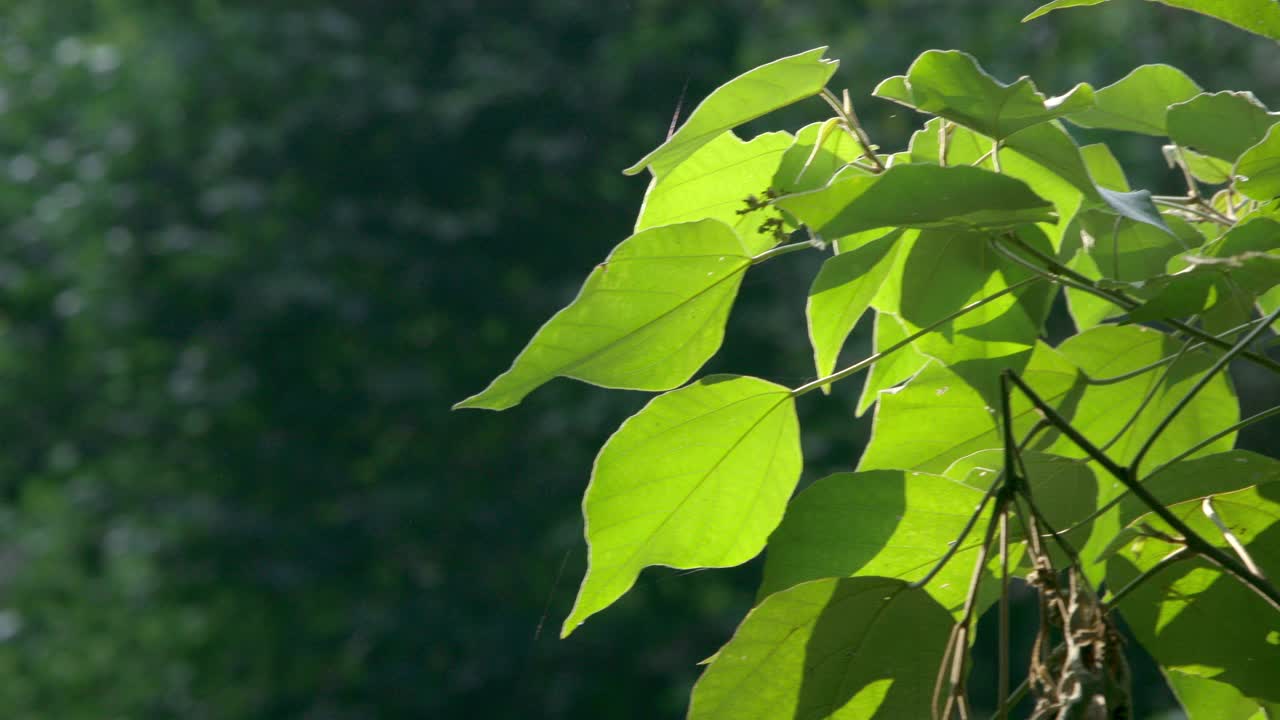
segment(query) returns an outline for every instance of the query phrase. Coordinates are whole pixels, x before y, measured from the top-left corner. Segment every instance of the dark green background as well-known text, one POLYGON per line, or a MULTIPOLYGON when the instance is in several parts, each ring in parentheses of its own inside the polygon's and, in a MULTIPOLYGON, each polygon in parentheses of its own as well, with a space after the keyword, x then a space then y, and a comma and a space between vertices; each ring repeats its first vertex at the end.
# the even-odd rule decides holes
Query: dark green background
MULTIPOLYGON (((715 651, 748 607, 759 567, 700 573, 648 570, 629 596, 563 642, 556 637, 586 563, 578 506, 595 450, 645 396, 555 381, 506 414, 447 409, 504 369, 534 329, 572 296, 585 273, 627 234, 646 182, 618 172, 662 140, 685 82, 691 103, 739 72, 782 55, 826 44, 875 139, 896 148, 922 118, 865 95, 926 48, 964 48, 1005 81, 1029 73, 1051 94, 1082 80, 1104 86, 1143 62, 1172 62, 1210 89, 1247 88, 1280 105, 1276 45, 1199 17, 1136 1, 1058 13, 1024 27, 1017 22, 1035 3, 980 0, 769 2, 473 0, 311 2, 115 0, 8 0, 0 3, 0 542, 0 718, 679 718, 700 660, 715 651)), ((752 272, 731 321, 726 349, 708 366, 794 384, 812 376, 801 309, 818 257, 792 257, 752 272)), ((802 403, 808 481, 854 462, 867 424, 850 422, 856 386, 802 403)), ((1155 140, 1123 137, 1117 148, 1139 184, 1176 192, 1155 140)), ((823 117, 815 100, 764 122, 794 126, 823 117)), ((1145 683, 1144 703, 1164 703, 1158 683, 1145 683)), ((861 333, 847 352, 865 351, 861 333)))

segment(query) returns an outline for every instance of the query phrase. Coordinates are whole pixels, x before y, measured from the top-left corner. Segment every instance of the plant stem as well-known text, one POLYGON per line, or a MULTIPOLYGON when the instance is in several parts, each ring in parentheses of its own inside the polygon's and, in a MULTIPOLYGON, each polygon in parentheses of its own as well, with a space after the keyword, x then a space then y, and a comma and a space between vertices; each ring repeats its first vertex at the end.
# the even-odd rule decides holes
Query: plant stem
POLYGON ((959 309, 887 348, 832 374, 812 381, 792 390, 792 396, 797 397, 826 385, 837 382, 870 366, 877 361, 906 346, 923 336, 934 331, 941 326, 1001 297, 1040 280, 1039 276, 1025 279, 959 309))

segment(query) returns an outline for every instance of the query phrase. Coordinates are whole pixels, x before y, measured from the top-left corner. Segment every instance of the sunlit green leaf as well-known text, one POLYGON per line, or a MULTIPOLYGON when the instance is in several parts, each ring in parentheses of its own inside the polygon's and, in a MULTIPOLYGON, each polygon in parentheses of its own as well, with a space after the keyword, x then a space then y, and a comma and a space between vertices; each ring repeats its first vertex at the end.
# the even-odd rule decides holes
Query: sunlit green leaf
POLYGON ((748 142, 741 141, 731 132, 726 132, 701 147, 676 168, 655 175, 649 186, 636 223, 636 232, 655 227, 712 218, 720 220, 734 228, 749 253, 760 253, 778 242, 770 230, 759 229, 766 220, 778 217, 777 211, 767 207, 747 212, 747 194, 762 196, 769 187, 793 139, 789 134, 778 132, 761 134, 748 142))
POLYGON ((1164 145, 1163 151, 1171 167, 1179 164, 1184 165, 1196 181, 1214 185, 1226 183, 1232 178, 1232 163, 1175 145, 1164 145))
MULTIPOLYGON (((861 146, 845 130, 838 127, 823 134, 823 130, 831 127, 828 121, 824 123, 813 123, 803 128, 796 134, 794 142, 786 151, 773 179, 772 186, 776 191, 783 193, 797 193, 820 188, 829 182, 837 171, 848 168, 851 163, 863 154, 861 146), (821 145, 817 144, 821 136, 821 145)), ((742 184, 735 179, 735 183, 742 184)))
POLYGON ((1239 176, 1234 187, 1241 193, 1258 201, 1266 201, 1280 196, 1280 124, 1273 124, 1261 142, 1244 151, 1235 164, 1233 174, 1239 176))
MULTIPOLYGON (((1238 27, 1274 40, 1280 40, 1280 6, 1273 0, 1150 0, 1172 7, 1194 11, 1232 24, 1238 27)), ((1058 9, 1101 4, 1110 0, 1055 0, 1037 9, 1025 18, 1024 22, 1058 9)))
POLYGON ((1247 698, 1232 686, 1203 677, 1175 670, 1165 670, 1165 676, 1188 720, 1269 720, 1280 715, 1280 703, 1263 703, 1247 698))
POLYGON ((782 517, 784 508, 798 481, 802 462, 794 403, 789 389, 752 377, 714 375, 656 398, 619 428, 598 455, 583 506, 589 550, 588 569, 573 609, 563 626, 562 635, 568 635, 589 616, 609 606, 630 588, 644 566, 663 565, 680 568, 733 566, 754 558, 782 517))
POLYGON ((867 309, 892 266, 902 233, 896 232, 828 259, 823 265, 810 288, 806 312, 810 337, 814 351, 815 363, 819 377, 831 374, 841 349, 847 337, 867 309))
POLYGON ((823 89, 838 65, 836 61, 822 59, 827 48, 822 47, 777 60, 749 71, 717 88, 695 108, 686 121, 667 141, 624 172, 633 175, 649 166, 659 176, 683 162, 699 148, 723 133, 751 120, 802 99, 816 95, 823 89))
MULTIPOLYGON (((765 596, 809 580, 831 577, 880 576, 915 581, 923 577, 942 558, 974 512, 985 492, 948 478, 917 472, 881 470, 859 473, 841 473, 819 480, 793 499, 780 526, 769 539, 760 596, 765 596)), ((989 505, 978 526, 979 530, 925 588, 944 607, 954 613, 962 608, 986 519, 991 515, 989 505)))
POLYGON ((828 718, 844 720, 918 718, 929 717, 934 679, 953 618, 923 590, 911 590, 902 581, 879 578, 816 579, 770 596, 747 616, 727 645, 719 651, 693 690, 689 720, 819 720, 828 718))
POLYGON ((702 221, 645 230, 624 241, 589 276, 577 298, 543 325, 507 371, 480 393, 454 406, 500 410, 516 405, 530 392, 555 377, 569 377, 607 387, 665 390, 686 382, 721 345, 726 318, 751 257, 733 231, 719 220, 702 221))
MULTIPOLYGON (((1280 613, 1234 578, 1199 558, 1174 564, 1144 582, 1118 604, 1123 616, 1140 641, 1166 671, 1177 671, 1229 684, 1246 697, 1268 703, 1280 703, 1280 686, 1275 682, 1277 661, 1280 656, 1280 613)), ((1212 495, 1213 509, 1262 570, 1272 575, 1280 568, 1280 483, 1274 480, 1240 490, 1212 495)), ((1109 585, 1120 589, 1179 547, 1156 537, 1138 537, 1128 543, 1109 564, 1109 585)), ((1233 554, 1220 529, 1210 520, 1200 499, 1172 505, 1169 510, 1205 539, 1233 554)), ((1152 514, 1135 519, 1134 523, 1147 523, 1158 532, 1170 533, 1170 527, 1152 514)))
MULTIPOLYGON (((867 374, 857 408, 857 416, 861 417, 876 401, 881 391, 887 390, 905 381, 918 372, 928 363, 929 359, 920 354, 908 344, 875 363, 867 374)), ((896 315, 881 311, 876 313, 873 351, 878 353, 906 339, 908 335, 896 315)))
MULTIPOLYGON (((1214 494, 1237 491, 1250 486, 1280 482, 1280 461, 1245 450, 1230 450, 1155 468, 1142 479, 1144 487, 1160 502, 1171 505, 1214 494)), ((1120 519, 1126 526, 1151 511, 1137 496, 1129 494, 1120 502, 1120 519)))
POLYGON ((1172 105, 1168 110, 1167 121, 1169 137, 1177 144, 1228 162, 1234 162, 1248 148, 1262 141, 1269 128, 1280 120, 1280 114, 1270 113, 1250 92, 1220 92, 1201 94, 1190 100, 1172 105))
POLYGON ((1083 127, 1112 129, 1161 136, 1167 135, 1166 114, 1170 105, 1188 100, 1201 93, 1201 88, 1181 70, 1165 64, 1142 65, 1111 85, 1097 90, 1094 95, 1094 107, 1067 116, 1067 120, 1083 127))
POLYGON ((989 171, 970 167, 942 167, 931 165, 905 165, 891 168, 881 175, 839 178, 820 190, 783 197, 777 203, 824 237, 832 238, 881 227, 968 229, 1008 227, 1023 223, 1053 220, 1052 204, 1036 195, 1021 181, 989 171))
POLYGON ((971 55, 958 51, 929 50, 920 55, 912 64, 905 77, 905 82, 892 78, 876 89, 875 95, 951 120, 998 141, 1024 128, 1093 106, 1093 91, 1087 84, 1081 83, 1064 95, 1046 99, 1029 78, 1021 78, 1011 84, 1003 84, 985 72, 971 55))
POLYGON ((1023 18, 1021 22, 1027 22, 1047 14, 1055 10, 1069 8, 1095 5, 1104 3, 1110 0, 1054 0, 1041 6, 1023 18))

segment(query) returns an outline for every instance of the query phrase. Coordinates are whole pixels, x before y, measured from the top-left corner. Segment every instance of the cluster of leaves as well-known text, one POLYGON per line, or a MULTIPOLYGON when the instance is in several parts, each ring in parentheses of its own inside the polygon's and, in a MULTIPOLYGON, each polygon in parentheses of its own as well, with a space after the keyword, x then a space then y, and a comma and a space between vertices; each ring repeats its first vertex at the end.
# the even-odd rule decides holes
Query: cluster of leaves
MULTIPOLYGON (((1243 420, 1227 367, 1234 359, 1280 373, 1264 348, 1280 310, 1280 118, 1246 92, 1207 92, 1176 67, 1150 64, 1097 91, 1086 83, 1048 99, 1028 79, 999 83, 962 51, 928 51, 874 94, 930 116, 903 151, 885 153, 872 143, 849 102, 825 89, 837 66, 820 48, 757 67, 713 91, 666 142, 625 172, 653 174, 634 232, 591 273, 577 298, 541 328, 506 373, 456 407, 506 409, 555 376, 609 387, 664 392, 622 425, 599 452, 583 504, 590 565, 562 635, 625 595, 644 567, 708 568, 737 565, 768 549, 759 601, 694 689, 690 717, 921 717, 964 712, 965 657, 973 617, 998 601, 1003 612, 1014 567, 1033 573, 1046 613, 1063 602, 1057 632, 1046 631, 1044 661, 1009 699, 1001 662, 1002 715, 1029 686, 1041 714, 1098 701, 1116 713, 1125 707, 1124 690, 1092 689, 1062 656, 1079 640, 1081 616, 1106 635, 1115 607, 1156 659, 1191 718, 1264 717, 1280 709, 1280 595, 1265 577, 1280 566, 1280 460, 1233 449, 1238 429, 1280 413, 1275 407, 1243 420), (747 376, 715 375, 688 382, 717 350, 742 277, 754 266, 791 253, 833 248, 813 283, 806 312, 818 379, 794 388, 747 376), (855 471, 826 477, 792 498, 802 467, 796 398, 868 370, 857 413, 875 408, 872 437, 855 471), (1134 191, 1106 145, 1079 146, 1063 123, 1167 137, 1166 156, 1187 178, 1185 197, 1134 191), (744 141, 732 129, 781 107, 816 95, 828 101, 834 116, 794 132, 768 132, 744 141), (875 353, 837 371, 838 354, 856 323, 874 313, 875 353), (1053 346, 1044 339, 1046 321, 1061 289, 1078 332, 1053 346), (974 526, 986 528, 985 541, 968 537, 974 526)), ((1108 680, 1123 686, 1123 670, 1112 667, 1108 680)))

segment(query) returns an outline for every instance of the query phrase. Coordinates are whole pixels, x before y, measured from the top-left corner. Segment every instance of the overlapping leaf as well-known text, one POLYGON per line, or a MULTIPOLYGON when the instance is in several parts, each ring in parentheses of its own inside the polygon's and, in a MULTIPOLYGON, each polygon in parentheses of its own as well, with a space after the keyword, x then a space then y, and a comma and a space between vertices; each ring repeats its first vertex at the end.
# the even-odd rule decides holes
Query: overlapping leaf
POLYGON ((1238 176, 1235 186, 1239 192, 1255 200, 1267 201, 1280 196, 1280 123, 1272 125, 1263 139, 1242 153, 1236 163, 1232 174, 1238 176))
POLYGON ((802 462, 794 403, 789 389, 751 377, 712 376, 656 398, 619 428, 598 455, 583 506, 589 550, 588 570, 571 613, 562 626, 566 636, 589 616, 607 607, 629 589, 644 566, 661 565, 683 568, 735 566, 758 554, 770 532, 776 527, 798 480, 802 462))
POLYGON ((1263 139, 1270 127, 1280 121, 1280 114, 1272 113, 1249 92, 1219 92, 1201 94, 1187 101, 1173 105, 1168 109, 1167 122, 1169 137, 1177 144, 1228 162, 1234 162, 1243 152, 1263 139))
POLYGON ((768 228, 761 229, 767 219, 779 217, 777 211, 766 206, 749 212, 746 203, 747 194, 762 195, 769 188, 786 152, 792 145, 793 139, 788 133, 776 132, 762 134, 747 142, 740 141, 732 132, 725 132, 701 147, 677 167, 655 175, 649 186, 636 223, 636 232, 653 227, 713 218, 730 225, 741 239, 748 253, 758 253, 776 244, 777 240, 768 228))
POLYGON ((727 645, 718 652, 693 690, 689 720, 820 720, 824 718, 920 718, 929 716, 933 681, 953 619, 926 591, 908 588, 902 581, 869 577, 812 581, 769 596, 747 616, 727 645))
POLYGON ((659 176, 680 164, 702 146, 739 125, 802 99, 819 94, 836 69, 838 62, 823 59, 826 48, 822 47, 774 61, 751 70, 717 88, 694 109, 687 120, 667 141, 623 172, 634 175, 649 166, 659 176))
POLYGON ((901 241, 901 232, 895 232, 828 259, 817 274, 809 292, 806 314, 810 336, 814 351, 815 363, 819 377, 831 374, 840 351, 847 337, 869 306, 891 268, 901 241))
MULTIPOLYGON (((875 363, 867 374, 855 414, 860 417, 874 404, 882 391, 887 391, 918 373, 930 360, 916 351, 910 345, 906 345, 875 363)), ((909 336, 896 315, 881 311, 876 313, 873 337, 873 352, 879 353, 905 340, 909 336)))
POLYGON ((457 404, 455 408, 504 409, 518 404, 529 392, 557 376, 569 377, 607 387, 653 390, 666 390, 686 381, 721 345, 726 318, 751 257, 731 228, 718 220, 705 220, 644 230, 620 244, 607 259, 592 271, 575 301, 546 322, 510 367, 482 392, 457 404))
POLYGON ((1065 119, 1081 127, 1113 129, 1157 136, 1167 136, 1166 114, 1170 105, 1188 100, 1200 94, 1202 89, 1181 70, 1165 64, 1151 64, 1138 67, 1116 82, 1094 92, 1094 107, 1070 114, 1065 119))
POLYGON ((922 54, 913 62, 906 75, 887 79, 878 86, 873 94, 924 112, 946 118, 996 140, 1001 140, 1024 128, 1091 107, 1093 103, 1093 91, 1089 85, 1081 83, 1062 96, 1045 98, 1029 78, 1023 77, 1011 84, 1003 84, 985 72, 971 55, 958 51, 929 50, 922 54))

